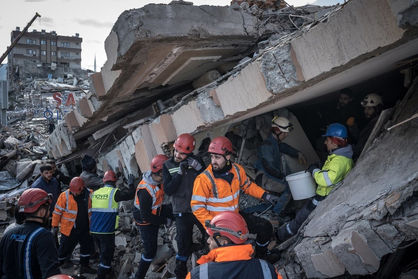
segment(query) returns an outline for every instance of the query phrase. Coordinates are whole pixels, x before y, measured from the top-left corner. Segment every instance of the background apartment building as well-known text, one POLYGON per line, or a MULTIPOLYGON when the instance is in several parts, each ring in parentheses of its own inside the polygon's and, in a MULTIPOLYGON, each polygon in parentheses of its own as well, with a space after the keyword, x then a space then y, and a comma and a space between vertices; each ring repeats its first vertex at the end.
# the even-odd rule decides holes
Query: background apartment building
MULTIPOLYGON (((46 77, 51 74, 55 77, 59 77, 67 73, 72 73, 81 70, 81 46, 82 40, 77 32, 74 36, 65 36, 57 35, 56 31, 47 32, 44 30, 38 31, 34 29, 32 32, 27 32, 19 41, 8 56, 9 70, 12 75, 22 77, 30 76, 39 77, 46 77)), ((18 26, 15 30, 11 32, 11 42, 22 32, 18 26)))

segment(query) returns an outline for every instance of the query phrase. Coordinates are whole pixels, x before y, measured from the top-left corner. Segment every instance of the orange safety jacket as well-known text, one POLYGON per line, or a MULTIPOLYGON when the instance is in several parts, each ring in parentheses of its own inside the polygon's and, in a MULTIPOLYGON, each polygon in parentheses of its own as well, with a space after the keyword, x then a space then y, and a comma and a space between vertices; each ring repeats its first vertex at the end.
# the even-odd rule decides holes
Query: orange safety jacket
MULTIPOLYGON (((74 198, 75 197, 71 194, 69 189, 61 193, 58 199, 53 212, 52 217, 52 227, 58 227, 59 224, 61 224, 60 228, 60 232, 65 235, 69 236, 73 227, 74 227, 77 215, 78 210, 77 203, 74 198)), ((89 191, 88 207, 89 221, 91 216, 91 207, 92 205, 91 196, 93 192, 90 188, 89 191)))
POLYGON ((213 249, 208 254, 203 256, 196 261, 200 265, 187 274, 186 279, 234 278, 237 278, 238 274, 242 278, 243 276, 254 279, 263 278, 273 278, 282 279, 282 277, 272 265, 263 260, 251 258, 254 252, 254 250, 251 244, 244 244, 242 245, 237 245, 225 246, 213 249))
POLYGON ((191 206, 193 213, 200 222, 205 226, 205 220, 211 220, 219 213, 227 211, 239 212, 239 195, 241 191, 254 197, 260 199, 266 191, 252 182, 251 182, 247 176, 243 167, 234 163, 230 171, 234 176, 231 184, 221 178, 215 178, 210 164, 205 171, 196 177, 191 200, 191 206))
MULTIPOLYGON (((141 189, 146 189, 149 194, 152 198, 152 202, 151 213, 154 215, 158 215, 163 201, 164 195, 163 186, 159 187, 158 185, 154 185, 147 183, 144 179, 142 180, 141 180, 137 187, 135 194, 135 200, 134 205, 139 211, 140 209, 140 204, 138 196, 138 191, 141 189)), ((139 223, 137 224, 143 225, 147 225, 150 223, 139 223)))

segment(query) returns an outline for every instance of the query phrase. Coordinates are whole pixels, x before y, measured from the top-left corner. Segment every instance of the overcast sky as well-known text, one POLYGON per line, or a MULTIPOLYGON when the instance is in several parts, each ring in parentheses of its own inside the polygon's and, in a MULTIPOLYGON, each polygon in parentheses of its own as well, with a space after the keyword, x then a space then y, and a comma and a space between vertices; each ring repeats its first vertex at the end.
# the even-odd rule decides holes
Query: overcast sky
MULTIPOLYGON (((10 32, 19 26, 22 30, 34 15, 37 11, 41 16, 32 25, 29 31, 35 29, 39 30, 44 29, 48 32, 55 30, 59 35, 71 36, 78 32, 83 39, 82 46, 82 68, 86 68, 93 69, 95 54, 97 61, 98 72, 106 60, 104 48, 104 42, 117 18, 124 10, 139 8, 149 3, 161 3, 168 4, 171 0, 148 1, 146 0, 38 0, 2 0, 3 8, 3 13, 0 14, 0 55, 4 53, 10 44, 10 32), (3 5, 7 1, 6 7, 3 5)), ((194 5, 215 5, 224 6, 229 5, 230 0, 193 0, 194 5)), ((315 2, 315 0, 286 0, 290 5, 299 6, 315 2)), ((337 2, 343 2, 343 0, 316 0, 322 4, 329 4, 337 2)))

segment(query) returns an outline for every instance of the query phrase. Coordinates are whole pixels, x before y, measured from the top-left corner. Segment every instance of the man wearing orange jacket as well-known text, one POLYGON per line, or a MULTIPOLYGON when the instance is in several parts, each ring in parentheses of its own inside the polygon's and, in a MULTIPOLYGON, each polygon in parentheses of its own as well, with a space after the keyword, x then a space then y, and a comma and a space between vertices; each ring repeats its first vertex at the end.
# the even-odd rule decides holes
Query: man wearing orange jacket
MULTIPOLYGON (((277 203, 278 197, 272 195, 249 180, 242 166, 231 162, 231 158, 234 153, 231 141, 225 137, 217 137, 212 140, 207 151, 211 154, 211 163, 204 172, 197 176, 195 180, 191 202, 191 206, 193 213, 204 226, 207 220, 212 220, 216 215, 226 211, 239 211, 239 195, 241 191, 256 198, 265 200, 273 204, 277 203)), ((266 257, 267 246, 273 233, 273 229, 270 222, 262 218, 240 212, 246 222, 251 233, 257 234, 256 243, 256 257, 266 257)))
POLYGON ((165 223, 167 214, 168 216, 167 208, 163 207, 164 192, 162 183, 163 181, 163 176, 162 171, 164 162, 168 160, 167 156, 158 153, 151 161, 151 170, 144 173, 143 178, 136 189, 133 215, 140 232, 143 243, 144 253, 142 254, 138 269, 135 275, 135 279, 144 279, 157 250, 158 231, 160 225, 165 223))
POLYGON ((233 211, 227 211, 219 214, 213 218, 211 222, 207 222, 206 226, 209 236, 208 243, 211 251, 206 255, 202 256, 197 262, 200 266, 196 267, 187 275, 186 279, 201 279, 205 278, 210 279, 220 278, 231 279, 239 278, 240 279, 262 279, 273 278, 282 279, 281 275, 278 274, 273 265, 261 259, 252 258, 254 251, 252 245, 247 242, 249 234, 248 228, 246 223, 242 216, 238 213, 233 211))
POLYGON ((89 263, 91 244, 91 237, 89 231, 89 221, 91 213, 91 197, 92 191, 84 187, 84 181, 79 177, 74 177, 70 183, 69 189, 60 194, 54 209, 52 219, 52 231, 56 237, 58 231, 58 227, 60 224, 61 239, 58 251, 58 258, 61 265, 64 264, 72 265, 69 260, 76 245, 80 242, 80 273, 89 273, 93 274, 97 272, 94 268, 90 268, 89 263))

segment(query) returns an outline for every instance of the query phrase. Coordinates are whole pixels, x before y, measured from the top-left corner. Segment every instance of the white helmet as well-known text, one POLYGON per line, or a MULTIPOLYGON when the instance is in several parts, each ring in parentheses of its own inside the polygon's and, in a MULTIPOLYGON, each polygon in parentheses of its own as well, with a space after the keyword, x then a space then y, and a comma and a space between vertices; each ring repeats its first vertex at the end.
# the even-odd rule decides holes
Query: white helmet
POLYGON ((365 107, 375 107, 383 104, 381 96, 373 93, 371 94, 366 95, 361 103, 362 106, 365 107))
POLYGON ((278 129, 282 132, 290 133, 293 129, 293 125, 286 117, 276 116, 272 119, 272 127, 280 128, 278 129))

